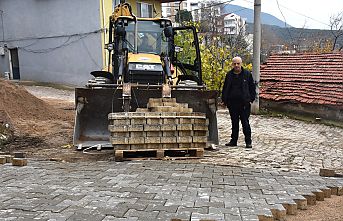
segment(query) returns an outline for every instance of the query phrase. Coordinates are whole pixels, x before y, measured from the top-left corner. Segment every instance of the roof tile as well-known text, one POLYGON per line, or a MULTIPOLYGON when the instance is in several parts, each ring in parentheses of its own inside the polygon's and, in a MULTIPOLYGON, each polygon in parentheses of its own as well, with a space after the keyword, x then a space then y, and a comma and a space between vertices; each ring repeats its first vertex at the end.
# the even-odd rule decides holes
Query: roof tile
POLYGON ((330 53, 316 54, 312 53, 304 54, 278 55, 271 55, 268 59, 266 63, 261 65, 261 89, 260 96, 265 99, 283 101, 295 101, 303 103, 330 105, 338 106, 343 108, 343 52, 339 52, 335 53, 330 53))

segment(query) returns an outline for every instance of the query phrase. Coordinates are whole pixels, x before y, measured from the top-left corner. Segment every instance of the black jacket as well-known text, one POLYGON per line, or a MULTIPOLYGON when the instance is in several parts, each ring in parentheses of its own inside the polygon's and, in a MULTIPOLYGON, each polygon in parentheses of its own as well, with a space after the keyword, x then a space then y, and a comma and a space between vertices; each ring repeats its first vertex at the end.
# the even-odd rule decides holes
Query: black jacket
MULTIPOLYGON (((256 90, 253 78, 251 73, 247 70, 243 69, 243 66, 242 69, 241 74, 243 74, 242 88, 243 92, 243 101, 247 103, 252 102, 255 100, 256 94, 256 90)), ((231 89, 232 82, 232 78, 234 74, 232 68, 227 74, 225 78, 224 84, 222 92, 222 100, 227 107, 230 102, 229 95, 229 93, 231 89)))

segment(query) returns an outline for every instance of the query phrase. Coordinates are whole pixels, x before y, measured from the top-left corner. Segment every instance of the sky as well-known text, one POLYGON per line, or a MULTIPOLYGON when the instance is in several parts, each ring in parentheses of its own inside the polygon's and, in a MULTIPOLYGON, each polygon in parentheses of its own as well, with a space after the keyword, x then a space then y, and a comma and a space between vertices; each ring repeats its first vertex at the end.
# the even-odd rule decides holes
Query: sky
MULTIPOLYGON (((283 21, 286 21, 290 25, 297 28, 320 29, 330 29, 330 16, 340 14, 338 13, 343 13, 343 0, 325 0, 327 1, 319 0, 261 0, 261 11, 273 15, 283 21), (279 3, 280 9, 279 8, 277 2, 279 3)), ((254 9, 254 0, 233 0, 230 4, 238 5, 249 8, 254 9)))

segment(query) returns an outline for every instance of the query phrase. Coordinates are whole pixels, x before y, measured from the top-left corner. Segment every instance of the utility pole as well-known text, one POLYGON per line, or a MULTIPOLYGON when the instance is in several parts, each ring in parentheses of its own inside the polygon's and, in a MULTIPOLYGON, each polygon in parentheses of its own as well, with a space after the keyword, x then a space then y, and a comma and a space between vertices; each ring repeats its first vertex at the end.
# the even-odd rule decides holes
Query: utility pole
POLYGON ((261 20, 260 16, 261 12, 261 0, 254 0, 254 24, 253 45, 253 76, 256 86, 256 98, 253 104, 251 109, 254 114, 258 113, 259 111, 259 101, 260 71, 260 61, 261 41, 261 20))

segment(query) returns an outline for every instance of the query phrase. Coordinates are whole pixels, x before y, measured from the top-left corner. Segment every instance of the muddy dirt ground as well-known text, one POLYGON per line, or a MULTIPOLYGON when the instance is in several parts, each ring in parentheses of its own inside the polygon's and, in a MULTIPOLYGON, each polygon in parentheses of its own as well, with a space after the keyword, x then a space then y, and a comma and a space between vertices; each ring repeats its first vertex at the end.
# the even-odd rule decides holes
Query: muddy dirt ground
POLYGON ((93 160, 113 160, 113 150, 104 150, 100 152, 96 151, 86 154, 81 151, 75 151, 72 145, 72 138, 73 132, 75 111, 74 110, 73 91, 55 89, 37 86, 23 86, 0 80, 0 110, 1 114, 0 123, 9 125, 13 134, 10 142, 0 147, 0 152, 11 153, 18 151, 22 151, 26 153, 27 157, 39 160, 46 160, 72 162, 80 160, 84 161, 93 160))

